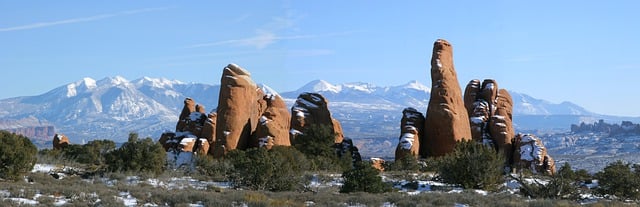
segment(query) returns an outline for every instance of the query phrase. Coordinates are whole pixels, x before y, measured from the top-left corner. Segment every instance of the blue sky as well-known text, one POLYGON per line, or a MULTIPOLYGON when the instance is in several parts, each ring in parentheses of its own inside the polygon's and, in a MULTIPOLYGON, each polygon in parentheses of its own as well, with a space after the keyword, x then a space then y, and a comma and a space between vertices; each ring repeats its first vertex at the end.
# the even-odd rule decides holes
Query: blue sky
POLYGON ((98 79, 120 75, 130 80, 145 76, 215 84, 219 83, 222 68, 232 61, 251 71, 255 81, 267 84, 280 91, 294 90, 311 80, 322 79, 335 83, 362 81, 382 85, 399 85, 415 79, 430 86, 429 65, 433 42, 440 37, 448 40, 454 45, 454 58, 459 80, 464 84, 474 78, 495 78, 501 87, 554 102, 571 101, 597 113, 640 116, 638 85, 640 74, 640 22, 639 3, 634 1, 396 1, 392 3, 385 1, 100 1, 0 1, 0 66, 2 81, 0 98, 41 94, 56 87, 88 77, 98 79))

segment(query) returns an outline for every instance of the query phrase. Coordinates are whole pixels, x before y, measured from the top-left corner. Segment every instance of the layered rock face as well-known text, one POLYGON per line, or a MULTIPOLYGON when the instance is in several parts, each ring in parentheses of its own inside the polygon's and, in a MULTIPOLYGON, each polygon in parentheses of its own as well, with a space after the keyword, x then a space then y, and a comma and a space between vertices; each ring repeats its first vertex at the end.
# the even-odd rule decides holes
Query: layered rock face
MULTIPOLYGON (((215 133, 216 131, 217 113, 213 112, 212 112, 207 115, 207 118, 203 125, 201 133, 201 138, 203 138, 207 140, 209 144, 209 146, 213 146, 215 142, 216 137, 215 133)), ((212 152, 208 153, 212 155, 212 152)))
POLYGON ((403 117, 401 121, 401 133, 396 151, 396 161, 404 157, 420 155, 424 157, 445 155, 453 150, 457 142, 465 140, 473 140, 493 147, 505 156, 506 166, 514 166, 521 169, 528 168, 535 172, 545 172, 551 174, 555 172, 555 164, 538 138, 532 135, 520 135, 516 136, 512 121, 513 101, 507 90, 499 88, 497 82, 491 79, 470 81, 465 88, 464 97, 461 97, 461 93, 453 63, 452 48, 450 43, 442 39, 435 41, 431 62, 431 70, 432 88, 426 118, 412 108, 403 109, 403 117))
POLYGON ((384 166, 385 164, 385 160, 380 158, 370 158, 370 161, 372 165, 372 167, 376 169, 381 172, 385 170, 384 166))
POLYGON ((243 150, 252 147, 263 147, 270 148, 275 145, 279 145, 290 146, 289 135, 289 130, 290 116, 284 100, 277 94, 267 94, 260 88, 256 84, 251 78, 249 72, 235 64, 230 64, 224 68, 221 80, 221 87, 217 112, 217 118, 215 130, 216 144, 210 151, 214 151, 214 156, 220 156, 229 151, 235 149, 239 149, 243 150))
POLYGON ((262 99, 262 94, 258 93, 258 87, 251 78, 249 72, 235 64, 230 64, 224 68, 221 80, 221 87, 219 96, 216 135, 216 147, 223 147, 219 150, 227 151, 235 149, 247 149, 251 135, 257 126, 260 116, 258 101, 262 99))
POLYGON ((251 80, 250 73, 242 68, 234 64, 230 64, 223 69, 221 81, 222 88, 220 89, 218 108, 206 115, 204 106, 197 104, 192 98, 185 98, 184 106, 176 126, 176 131, 164 133, 159 140, 167 151, 184 152, 193 152, 199 154, 209 154, 215 157, 221 157, 227 152, 234 149, 239 149, 243 150, 249 147, 263 147, 270 148, 275 145, 281 145, 290 146, 289 133, 290 115, 284 100, 278 94, 267 87, 268 95, 251 80))
POLYGON ((344 138, 342 128, 340 124, 336 119, 332 118, 331 114, 328 108, 328 102, 322 94, 314 93, 301 93, 298 97, 291 109, 292 119, 291 117, 290 134, 291 140, 295 140, 297 136, 303 133, 305 129, 313 125, 326 125, 330 127, 335 135, 334 143, 342 143, 344 138))
POLYGON ((458 82, 456 73, 453 62, 452 47, 450 43, 445 40, 439 39, 434 44, 433 52, 431 62, 431 69, 432 89, 427 112, 424 129, 425 135, 425 150, 420 152, 423 156, 442 156, 452 151, 457 141, 468 140, 472 139, 469 123, 469 118, 462 97, 462 93, 458 82))
POLYGON ((533 135, 529 134, 519 134, 515 137, 514 142, 515 152, 513 156, 514 164, 515 167, 521 169, 529 169, 535 173, 546 173, 552 175, 556 172, 555 163, 552 157, 546 153, 547 151, 542 142, 539 138, 533 135))
POLYGON ((422 138, 425 118, 423 114, 419 112, 414 108, 409 107, 403 110, 403 116, 401 120, 401 134, 399 138, 399 142, 396 148, 395 155, 396 161, 401 159, 407 156, 413 156, 417 159, 422 146, 420 141, 422 138))
POLYGON ((481 142, 492 145, 499 151, 505 154, 508 162, 512 156, 512 140, 515 135, 512 120, 513 102, 511 97, 507 90, 503 89, 499 89, 496 81, 491 79, 485 79, 481 84, 479 80, 471 80, 466 87, 464 97, 465 103, 470 119, 469 123, 472 131, 472 136, 475 141, 481 142))
POLYGON ((179 116, 179 120, 177 124, 176 125, 176 131, 183 131, 187 129, 187 125, 188 117, 189 117, 191 113, 196 111, 196 104, 194 100, 190 98, 185 98, 184 103, 183 109, 180 115, 179 116))
POLYGON ((62 149, 70 145, 71 144, 67 136, 66 136, 62 134, 55 134, 54 136, 52 146, 53 144, 53 149, 56 150, 62 149))
POLYGON ((262 97, 266 104, 266 110, 259 119, 259 123, 253 136, 251 147, 265 147, 268 149, 275 145, 291 146, 289 135, 290 116, 286 105, 283 99, 278 95, 271 94, 262 97))
POLYGON ((212 112, 207 115, 204 107, 198 104, 192 98, 186 98, 184 102, 184 106, 177 123, 175 132, 166 132, 161 135, 159 141, 166 151, 179 153, 180 152, 195 152, 199 154, 210 154, 209 150, 209 146, 215 144, 214 134, 215 136, 215 121, 216 113, 212 112))

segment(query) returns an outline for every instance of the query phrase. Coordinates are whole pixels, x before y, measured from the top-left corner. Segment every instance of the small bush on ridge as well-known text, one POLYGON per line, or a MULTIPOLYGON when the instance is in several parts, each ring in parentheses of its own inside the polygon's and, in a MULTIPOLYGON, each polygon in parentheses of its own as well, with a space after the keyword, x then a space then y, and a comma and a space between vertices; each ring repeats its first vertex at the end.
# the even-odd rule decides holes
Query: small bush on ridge
POLYGON ((464 188, 469 189, 474 189, 495 190, 503 181, 504 158, 495 152, 495 150, 482 144, 471 141, 464 141, 456 144, 454 151, 440 158, 437 168, 438 176, 448 183, 460 185, 464 188))

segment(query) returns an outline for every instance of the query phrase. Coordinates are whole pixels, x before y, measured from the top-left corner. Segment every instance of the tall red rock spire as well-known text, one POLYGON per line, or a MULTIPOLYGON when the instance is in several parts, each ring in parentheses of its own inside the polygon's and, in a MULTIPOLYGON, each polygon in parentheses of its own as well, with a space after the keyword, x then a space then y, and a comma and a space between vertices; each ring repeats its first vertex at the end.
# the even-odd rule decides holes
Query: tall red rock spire
POLYGON ((469 123, 469 119, 467 111, 465 107, 461 91, 454 66, 453 61, 452 47, 450 43, 442 39, 438 39, 434 44, 431 62, 431 69, 432 89, 427 112, 424 129, 425 133, 424 141, 419 142, 424 146, 420 153, 424 156, 441 156, 452 151, 457 141, 468 140, 472 139, 469 123))

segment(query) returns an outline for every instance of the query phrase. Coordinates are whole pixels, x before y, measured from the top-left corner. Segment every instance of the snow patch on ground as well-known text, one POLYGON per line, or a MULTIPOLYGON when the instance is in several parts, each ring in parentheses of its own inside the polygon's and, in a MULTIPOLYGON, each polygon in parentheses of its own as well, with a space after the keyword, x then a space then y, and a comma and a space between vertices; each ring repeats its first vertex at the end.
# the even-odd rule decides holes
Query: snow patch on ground
POLYGON ((36 163, 31 171, 33 173, 48 173, 55 169, 59 169, 60 168, 55 165, 49 164, 41 164, 37 163, 37 165, 36 163))
POLYGON ((123 202, 125 206, 137 206, 137 199, 134 197, 128 192, 120 192, 118 197, 117 195, 116 199, 117 199, 123 202))
POLYGON ((172 168, 170 169, 177 169, 183 167, 185 167, 191 170, 195 169, 194 160, 194 153, 192 152, 180 152, 170 151, 166 153, 167 160, 167 164, 172 168))

